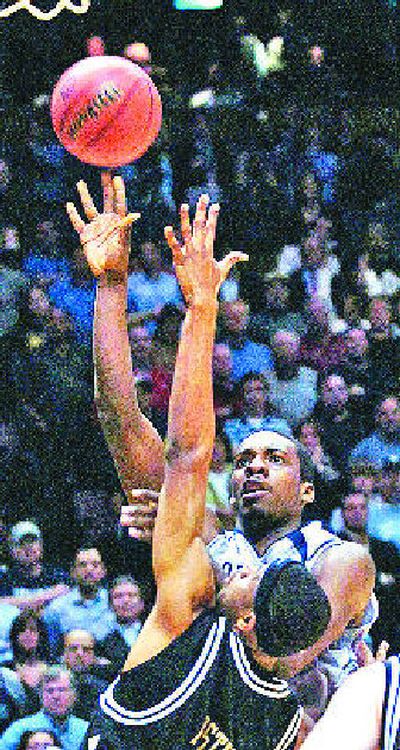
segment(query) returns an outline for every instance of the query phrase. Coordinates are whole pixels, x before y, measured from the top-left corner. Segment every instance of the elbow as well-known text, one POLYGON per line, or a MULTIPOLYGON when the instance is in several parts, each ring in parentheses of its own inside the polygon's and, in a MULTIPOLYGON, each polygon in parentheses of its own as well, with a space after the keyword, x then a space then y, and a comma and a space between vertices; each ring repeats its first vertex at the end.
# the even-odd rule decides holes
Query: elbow
POLYGON ((212 445, 206 444, 198 445, 194 447, 185 445, 186 444, 173 440, 168 440, 165 450, 165 460, 170 469, 179 468, 191 472, 208 471, 209 466, 212 454, 212 445))

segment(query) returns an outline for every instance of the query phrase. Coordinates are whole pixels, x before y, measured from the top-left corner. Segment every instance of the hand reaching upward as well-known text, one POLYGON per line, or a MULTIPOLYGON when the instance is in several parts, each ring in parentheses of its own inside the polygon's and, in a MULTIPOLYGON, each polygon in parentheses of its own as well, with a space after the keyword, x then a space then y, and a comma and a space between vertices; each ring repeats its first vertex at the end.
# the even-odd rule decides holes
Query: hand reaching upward
POLYGON ((86 184, 82 180, 77 183, 77 187, 88 224, 82 219, 74 204, 69 201, 66 205, 66 210, 74 228, 79 235, 81 244, 92 273, 97 277, 108 271, 125 275, 128 270, 130 243, 130 225, 139 218, 140 214, 126 213, 126 203, 124 182, 122 178, 118 176, 112 177, 109 172, 102 172, 103 198, 103 213, 99 212, 95 206, 86 184))
POLYGON ((190 226, 189 209, 188 204, 182 204, 180 213, 181 223, 182 246, 178 241, 171 226, 165 227, 165 237, 172 252, 173 261, 176 273, 184 298, 188 305, 199 304, 212 295, 216 298, 222 283, 227 277, 231 268, 238 262, 248 261, 248 255, 241 252, 230 252, 222 261, 216 261, 213 256, 213 251, 219 208, 218 204, 211 205, 207 213, 209 199, 207 195, 201 195, 197 203, 193 227, 190 226))

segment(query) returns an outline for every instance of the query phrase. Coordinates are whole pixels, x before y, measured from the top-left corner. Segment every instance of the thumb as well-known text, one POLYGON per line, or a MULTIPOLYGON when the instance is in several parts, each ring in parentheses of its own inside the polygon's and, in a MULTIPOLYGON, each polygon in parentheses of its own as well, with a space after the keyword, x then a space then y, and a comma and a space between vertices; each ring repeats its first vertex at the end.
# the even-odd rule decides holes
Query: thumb
POLYGON ((382 641, 379 646, 376 653, 376 661, 381 662, 385 661, 386 660, 387 652, 390 646, 388 642, 384 641, 382 641))
POLYGON ((238 262, 244 262, 249 260, 248 254, 236 251, 231 252, 218 264, 220 269, 221 277, 221 283, 226 279, 232 267, 238 262))

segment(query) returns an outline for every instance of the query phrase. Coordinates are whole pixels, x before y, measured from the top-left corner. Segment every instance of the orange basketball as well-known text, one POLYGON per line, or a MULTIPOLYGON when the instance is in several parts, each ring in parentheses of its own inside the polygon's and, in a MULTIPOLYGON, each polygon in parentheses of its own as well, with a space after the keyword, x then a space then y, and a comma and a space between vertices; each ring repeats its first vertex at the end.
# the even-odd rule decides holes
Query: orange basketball
POLYGON ((51 115, 53 126, 58 138, 67 150, 83 162, 102 167, 117 167, 131 162, 142 156, 156 138, 161 126, 162 108, 160 96, 152 80, 141 68, 125 58, 114 56, 98 56, 86 58, 74 64, 62 74, 54 88, 51 100, 51 115))

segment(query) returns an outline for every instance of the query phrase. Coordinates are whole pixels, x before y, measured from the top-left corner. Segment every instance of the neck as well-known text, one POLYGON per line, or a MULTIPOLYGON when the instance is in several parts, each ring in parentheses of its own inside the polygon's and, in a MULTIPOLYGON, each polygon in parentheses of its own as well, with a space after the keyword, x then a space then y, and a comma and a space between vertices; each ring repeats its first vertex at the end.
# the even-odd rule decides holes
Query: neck
POLYGON ((282 363, 276 362, 276 366, 275 368, 278 379, 283 380, 289 380, 297 376, 299 372, 300 365, 295 363, 291 364, 287 364, 283 362, 282 363))
POLYGON ((358 531, 347 528, 346 530, 350 541, 355 542, 364 546, 368 546, 368 536, 366 531, 362 530, 358 531))
POLYGON ((96 586, 96 588, 90 588, 90 589, 80 586, 79 587, 79 591, 82 598, 82 599, 89 600, 93 600, 95 599, 97 595, 99 590, 96 586))
POLYGON ((131 617, 129 618, 117 618, 117 621, 120 626, 127 627, 132 626, 132 625, 137 623, 139 618, 135 617, 131 617))
POLYGON ((300 518, 295 521, 292 521, 280 527, 272 532, 266 536, 256 544, 257 551, 260 555, 264 554, 269 547, 278 540, 284 537, 288 534, 297 529, 300 525, 300 518))

